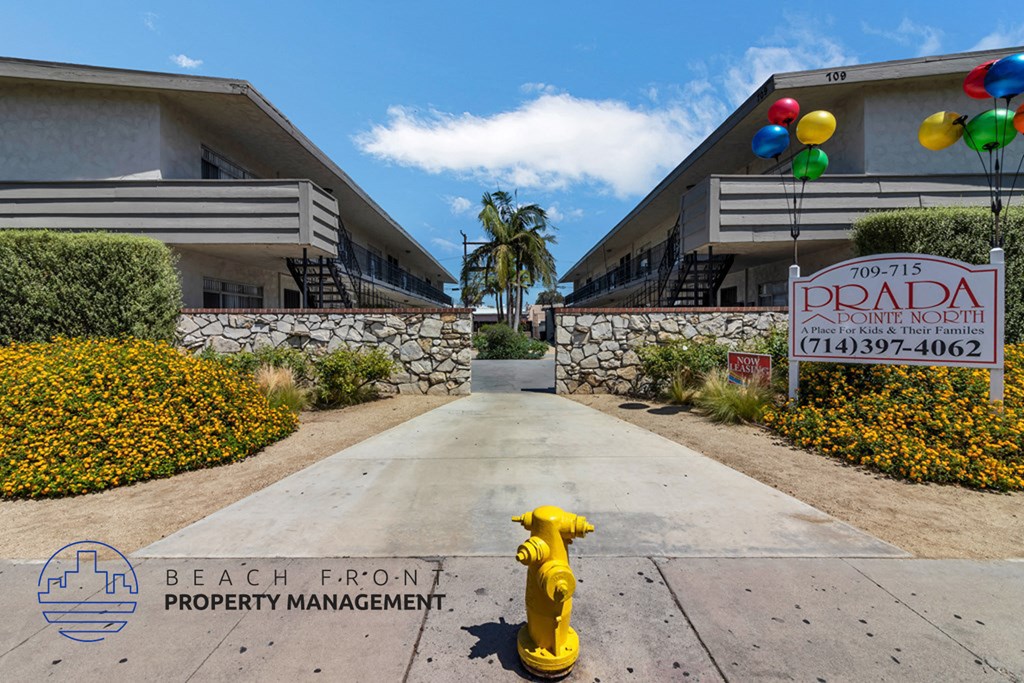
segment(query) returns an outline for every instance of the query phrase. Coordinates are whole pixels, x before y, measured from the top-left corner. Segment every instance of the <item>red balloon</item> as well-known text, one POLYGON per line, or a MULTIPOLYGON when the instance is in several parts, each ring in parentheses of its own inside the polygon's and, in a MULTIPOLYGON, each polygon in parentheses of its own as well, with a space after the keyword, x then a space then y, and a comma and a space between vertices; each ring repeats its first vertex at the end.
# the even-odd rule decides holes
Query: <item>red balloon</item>
POLYGON ((987 91, 984 86, 985 77, 988 71, 997 60, 990 60, 974 68, 966 77, 963 84, 963 89, 968 96, 975 99, 989 99, 992 97, 987 91))
POLYGON ((798 102, 792 98, 782 98, 773 103, 768 111, 768 119, 771 124, 781 125, 787 127, 799 117, 800 108, 798 102))
POLYGON ((1013 119, 1013 124, 1017 131, 1024 134, 1024 104, 1023 104, 1017 108, 1017 109, 1013 119))

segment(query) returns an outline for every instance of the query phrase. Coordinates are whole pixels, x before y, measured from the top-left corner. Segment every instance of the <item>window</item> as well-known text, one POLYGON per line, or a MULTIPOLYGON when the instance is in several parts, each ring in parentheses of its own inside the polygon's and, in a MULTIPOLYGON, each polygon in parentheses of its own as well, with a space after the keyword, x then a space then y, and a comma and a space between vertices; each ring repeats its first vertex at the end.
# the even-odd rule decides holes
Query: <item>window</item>
POLYGON ((651 262, 652 258, 651 245, 649 242, 641 247, 638 257, 640 260, 639 262, 638 273, 643 274, 647 274, 651 272, 652 264, 651 262))
POLYGON ((263 308, 263 286, 226 282, 212 278, 204 277, 203 282, 203 304, 205 308, 263 308))
POLYGON ((758 306, 786 306, 788 302, 788 285, 787 281, 779 281, 781 282, 763 283, 758 286, 758 306))
POLYGON ((203 145, 201 159, 201 179, 252 179, 257 177, 247 170, 204 146, 203 145))
POLYGON ((283 293, 284 295, 284 308, 302 308, 301 297, 301 292, 296 290, 285 288, 283 293))
POLYGON ((738 288, 735 286, 731 287, 723 288, 720 291, 720 306, 726 307, 737 306, 738 304, 738 288))

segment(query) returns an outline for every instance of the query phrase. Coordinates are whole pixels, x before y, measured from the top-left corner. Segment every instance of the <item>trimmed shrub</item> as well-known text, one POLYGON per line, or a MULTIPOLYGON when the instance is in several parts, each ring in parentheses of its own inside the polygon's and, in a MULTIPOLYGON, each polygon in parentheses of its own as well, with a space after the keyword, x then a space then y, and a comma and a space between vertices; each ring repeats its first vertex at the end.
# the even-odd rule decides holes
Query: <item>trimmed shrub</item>
POLYGON ((533 339, 523 332, 517 332, 507 324, 484 325, 473 339, 473 346, 479 351, 478 358, 484 360, 538 359, 546 353, 549 347, 545 342, 533 339))
POLYGON ((15 342, 44 342, 58 336, 77 337, 111 337, 128 336, 152 340, 173 340, 181 305, 181 290, 171 251, 160 241, 147 237, 96 232, 77 233, 39 230, 0 230, 0 345, 15 342))
MULTIPOLYGON (((886 253, 926 253, 960 260, 974 264, 988 263, 993 214, 986 208, 925 208, 897 210, 870 214, 855 222, 852 235, 855 252, 859 255, 886 253)), ((1007 344, 1024 341, 1024 253, 1024 218, 1019 207, 1003 213, 1001 222, 1006 260, 1006 321, 1005 332, 1007 344)))
POLYGON ((381 348, 368 351, 355 351, 347 349, 338 349, 316 360, 314 364, 315 388, 317 404, 321 407, 331 407, 351 405, 369 400, 377 396, 376 389, 372 384, 390 377, 395 368, 395 362, 381 348))
POLYGON ((0 348, 0 497, 55 497, 92 492, 182 472, 242 460, 295 430, 298 420, 288 408, 273 409, 251 380, 216 364, 184 354, 166 343, 129 339, 57 339, 49 343, 15 344, 0 348))
POLYGON ((683 388, 694 389, 700 386, 705 375, 715 369, 724 368, 727 364, 728 347, 716 343, 696 340, 673 340, 664 344, 649 345, 639 348, 637 352, 640 359, 643 375, 650 380, 652 393, 659 395, 666 391, 671 383, 677 383, 683 388))
POLYGON ((768 383, 762 380, 736 384, 729 382, 727 370, 717 369, 706 375, 704 382, 696 398, 696 404, 707 412, 708 416, 715 421, 725 423, 758 422, 772 404, 773 392, 768 383))

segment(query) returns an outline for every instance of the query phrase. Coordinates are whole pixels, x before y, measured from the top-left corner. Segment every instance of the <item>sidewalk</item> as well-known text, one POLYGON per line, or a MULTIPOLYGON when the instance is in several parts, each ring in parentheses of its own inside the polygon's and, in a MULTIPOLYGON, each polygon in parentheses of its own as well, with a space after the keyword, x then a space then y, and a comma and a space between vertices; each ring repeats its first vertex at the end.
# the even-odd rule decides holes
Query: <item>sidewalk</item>
POLYGON ((1024 562, 906 560, 905 553, 684 447, 543 390, 553 372, 545 359, 516 374, 516 363, 474 363, 474 395, 439 408, 333 456, 134 554, 139 581, 139 609, 122 632, 94 645, 67 641, 42 619, 35 593, 40 564, 0 562, 0 680, 171 680, 524 681, 515 650, 515 633, 525 617, 522 601, 526 571, 512 557, 526 533, 508 517, 545 503, 587 515, 598 529, 572 546, 578 585, 572 622, 581 637, 582 655, 571 681, 766 680, 851 681, 1024 680, 1024 562), (244 611, 184 611, 166 608, 167 595, 260 593, 299 596, 401 594, 424 595, 432 609, 376 611, 315 609, 244 611), (272 585, 274 572, 285 572, 287 584, 272 585), (168 570, 175 570, 179 583, 168 587, 168 570))

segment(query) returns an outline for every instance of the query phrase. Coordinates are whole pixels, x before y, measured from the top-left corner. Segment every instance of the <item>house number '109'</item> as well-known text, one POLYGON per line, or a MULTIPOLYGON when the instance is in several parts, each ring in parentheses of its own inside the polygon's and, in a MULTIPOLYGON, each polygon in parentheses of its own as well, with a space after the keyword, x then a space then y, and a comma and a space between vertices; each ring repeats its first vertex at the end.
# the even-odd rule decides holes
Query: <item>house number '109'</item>
POLYGON ((845 71, 835 71, 827 73, 827 78, 828 82, 837 82, 846 80, 847 74, 845 71))

